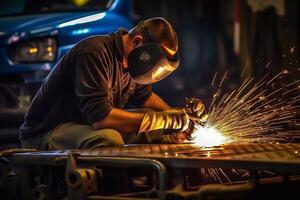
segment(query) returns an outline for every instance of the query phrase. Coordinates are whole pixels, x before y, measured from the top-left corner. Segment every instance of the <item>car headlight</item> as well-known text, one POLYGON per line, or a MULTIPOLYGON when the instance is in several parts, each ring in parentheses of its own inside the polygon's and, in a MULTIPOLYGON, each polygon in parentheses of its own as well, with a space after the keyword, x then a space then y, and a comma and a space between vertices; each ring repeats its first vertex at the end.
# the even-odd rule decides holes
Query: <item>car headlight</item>
POLYGON ((55 39, 53 38, 38 38, 40 39, 36 39, 16 44, 11 48, 10 55, 12 61, 19 62, 50 62, 55 60, 57 51, 57 44, 55 39))

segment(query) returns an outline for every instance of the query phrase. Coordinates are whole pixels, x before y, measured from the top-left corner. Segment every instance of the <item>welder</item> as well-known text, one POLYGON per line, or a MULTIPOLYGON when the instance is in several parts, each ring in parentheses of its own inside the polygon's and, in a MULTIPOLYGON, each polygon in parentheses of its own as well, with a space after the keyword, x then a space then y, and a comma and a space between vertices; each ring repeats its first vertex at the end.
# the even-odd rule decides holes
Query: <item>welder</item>
MULTIPOLYGON (((122 28, 115 32, 104 36, 93 36, 80 41, 58 62, 41 86, 33 100, 25 116, 25 120, 20 129, 21 144, 23 148, 34 148, 48 150, 90 148, 124 145, 124 141, 133 143, 174 142, 178 143, 184 141, 191 120, 185 109, 175 109, 169 106, 165 101, 152 91, 151 84, 161 80, 174 71, 179 66, 178 42, 177 35, 169 22, 162 18, 158 17, 142 21, 129 31, 122 28), (144 109, 129 111, 124 109, 126 103, 144 109)), ((195 108, 199 115, 203 112, 204 106, 200 101, 195 108)))

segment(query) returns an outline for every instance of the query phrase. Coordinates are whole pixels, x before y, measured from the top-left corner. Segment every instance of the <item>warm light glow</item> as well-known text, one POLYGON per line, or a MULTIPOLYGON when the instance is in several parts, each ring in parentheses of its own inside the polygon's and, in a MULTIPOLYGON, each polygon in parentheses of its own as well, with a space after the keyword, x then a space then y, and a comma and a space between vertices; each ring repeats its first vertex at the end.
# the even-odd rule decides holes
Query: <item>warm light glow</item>
POLYGON ((172 56, 175 55, 176 51, 173 50, 166 47, 167 46, 162 45, 163 47, 168 53, 169 54, 172 56))
POLYGON ((225 136, 213 127, 208 125, 202 126, 198 125, 200 126, 196 126, 196 130, 192 135, 193 139, 192 141, 195 145, 203 147, 207 147, 218 146, 222 144, 226 143, 227 139, 225 136))
POLYGON ((164 67, 161 67, 161 65, 158 69, 152 72, 152 78, 155 79, 159 78, 164 71, 165 71, 164 67))
POLYGON ((47 47, 47 51, 50 52, 54 51, 53 50, 52 47, 47 47))
POLYGON ((89 2, 89 0, 73 0, 72 2, 76 5, 81 7, 82 6, 83 6, 89 2))
POLYGON ((29 48, 28 51, 30 54, 33 54, 38 52, 38 48, 29 48))

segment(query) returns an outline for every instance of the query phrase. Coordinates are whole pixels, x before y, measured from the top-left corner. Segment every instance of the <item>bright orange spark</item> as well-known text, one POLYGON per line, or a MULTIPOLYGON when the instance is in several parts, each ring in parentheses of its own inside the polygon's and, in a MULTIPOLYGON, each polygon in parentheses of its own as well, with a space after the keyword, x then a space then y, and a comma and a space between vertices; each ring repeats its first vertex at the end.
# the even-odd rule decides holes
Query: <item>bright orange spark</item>
POLYGON ((218 146, 226 143, 229 140, 223 134, 213 127, 211 126, 205 125, 207 126, 200 126, 200 125, 195 127, 196 129, 196 130, 192 135, 193 139, 192 141, 195 145, 203 147, 207 147, 218 146))

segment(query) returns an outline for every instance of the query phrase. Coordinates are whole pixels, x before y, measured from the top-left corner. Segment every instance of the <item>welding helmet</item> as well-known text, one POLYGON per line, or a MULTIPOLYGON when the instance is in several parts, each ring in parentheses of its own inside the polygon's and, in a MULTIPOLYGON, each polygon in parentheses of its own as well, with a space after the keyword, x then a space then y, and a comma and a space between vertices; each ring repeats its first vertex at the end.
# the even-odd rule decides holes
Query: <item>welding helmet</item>
POLYGON ((132 50, 128 56, 128 69, 129 73, 132 78, 136 83, 145 85, 146 84, 151 84, 159 81, 166 77, 170 74, 178 67, 180 59, 178 53, 160 44, 160 42, 156 40, 154 36, 152 36, 152 32, 147 30, 144 26, 144 21, 141 21, 137 26, 143 34, 144 40, 144 44, 132 50))
POLYGON ((164 47, 159 44, 146 44, 136 48, 129 54, 128 59, 128 70, 131 76, 134 81, 140 84, 151 84, 161 80, 166 77, 170 74, 178 67, 180 59, 178 53, 176 53, 171 57, 167 55, 165 51, 165 47, 164 47))

